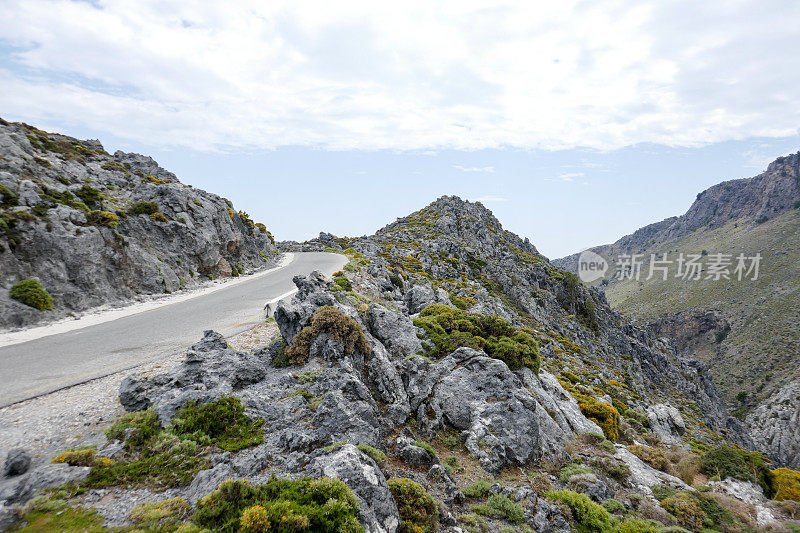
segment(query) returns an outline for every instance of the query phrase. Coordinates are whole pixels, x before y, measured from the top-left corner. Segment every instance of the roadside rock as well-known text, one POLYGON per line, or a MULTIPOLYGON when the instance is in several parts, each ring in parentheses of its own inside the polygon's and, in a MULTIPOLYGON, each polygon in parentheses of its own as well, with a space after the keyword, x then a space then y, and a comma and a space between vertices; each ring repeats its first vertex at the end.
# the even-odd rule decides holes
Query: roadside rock
POLYGON ((28 471, 31 461, 30 456, 24 448, 13 448, 8 453, 4 464, 3 477, 11 477, 21 475, 28 471))
POLYGON ((0 503, 7 505, 24 503, 32 497, 39 490, 46 488, 59 486, 71 482, 76 482, 84 480, 91 469, 87 467, 72 467, 62 463, 56 464, 46 464, 22 475, 11 478, 0 483, 0 503))
POLYGON ((391 355, 396 358, 403 358, 417 354, 423 349, 411 320, 405 315, 391 311, 378 304, 373 304, 368 309, 367 322, 371 334, 383 344, 391 355))

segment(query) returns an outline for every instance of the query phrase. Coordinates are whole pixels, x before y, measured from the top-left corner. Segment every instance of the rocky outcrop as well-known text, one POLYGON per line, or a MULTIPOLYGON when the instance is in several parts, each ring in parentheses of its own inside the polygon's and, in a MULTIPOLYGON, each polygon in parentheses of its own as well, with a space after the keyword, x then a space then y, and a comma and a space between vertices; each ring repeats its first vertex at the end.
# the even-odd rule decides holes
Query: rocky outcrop
POLYGON ((663 442, 667 444, 681 444, 681 437, 686 431, 686 427, 685 422, 679 410, 672 405, 664 404, 656 404, 648 408, 646 413, 649 421, 649 426, 652 432, 663 442))
MULTIPOLYGON (((284 348, 282 339, 270 349, 253 353, 232 351, 218 333, 210 331, 188 350, 184 363, 170 373, 153 376, 129 376, 120 387, 120 401, 129 411, 153 407, 165 426, 188 401, 207 403, 230 393, 242 399, 248 414, 265 420, 264 444, 214 463, 212 468, 200 472, 187 490, 187 498, 194 502, 226 478, 260 480, 259 473, 269 463, 271 470, 287 474, 336 477, 345 481, 359 498, 361 522, 368 531, 394 532, 399 524, 397 509, 380 466, 353 445, 363 445, 386 450, 389 436, 400 431, 394 450, 407 465, 432 469, 431 477, 450 502, 463 501, 463 495, 435 456, 419 445, 418 438, 432 438, 441 431, 457 431, 469 452, 487 472, 496 473, 509 466, 522 466, 548 457, 563 458, 566 444, 581 433, 602 431, 582 415, 576 402, 547 371, 536 375, 528 368, 513 373, 505 363, 476 350, 463 347, 434 363, 415 355, 420 349, 419 331, 406 316, 374 303, 361 313, 319 273, 294 278, 299 291, 290 302, 280 302, 274 314, 283 337, 295 340, 317 310, 328 305, 357 322, 369 344, 369 353, 346 352, 342 343, 322 331, 310 343, 308 362, 300 366, 277 368, 271 364, 284 348)), ((543 506, 540 521, 550 515, 543 506)))
POLYGON ((800 381, 792 381, 781 389, 774 396, 763 403, 746 417, 745 423, 757 447, 765 453, 779 465, 795 469, 800 469, 800 381))
POLYGON ((122 304, 140 295, 174 292, 197 285, 203 280, 261 268, 272 263, 277 251, 270 234, 257 226, 243 213, 237 213, 228 199, 185 185, 149 157, 119 151, 110 156, 98 141, 82 141, 61 135, 50 134, 24 124, 11 124, 0 120, 0 328, 18 327, 47 321, 103 305, 122 304), (53 311, 40 311, 8 297, 11 285, 25 278, 37 278, 54 299, 53 311))

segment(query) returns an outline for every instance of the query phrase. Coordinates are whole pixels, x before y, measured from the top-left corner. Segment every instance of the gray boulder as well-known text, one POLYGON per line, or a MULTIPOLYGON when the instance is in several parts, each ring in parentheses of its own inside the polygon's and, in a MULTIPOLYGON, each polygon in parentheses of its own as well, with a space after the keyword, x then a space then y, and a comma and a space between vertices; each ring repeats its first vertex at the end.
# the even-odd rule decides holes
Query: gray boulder
POLYGON ((42 489, 59 486, 66 483, 83 481, 91 469, 90 467, 74 467, 61 463, 43 465, 22 475, 11 478, 0 483, 0 504, 9 505, 24 503, 34 496, 36 492, 42 489))
POLYGON ((367 321, 370 333, 383 344, 391 355, 396 358, 403 358, 417 354, 422 350, 422 345, 417 335, 416 328, 407 316, 397 312, 391 311, 378 304, 371 304, 368 310, 367 321))
POLYGON ((681 436, 686 432, 686 426, 680 411, 671 405, 662 403, 647 407, 647 416, 650 422, 650 427, 654 434, 658 436, 665 444, 681 444, 681 436))
POLYGON ((405 293, 404 300, 409 314, 415 314, 419 312, 429 305, 435 302, 435 295, 433 289, 427 285, 418 284, 414 286, 405 293))
POLYGON ((266 363, 264 354, 256 353, 238 352, 228 348, 225 338, 219 333, 208 330, 201 341, 190 347, 183 363, 173 372, 152 377, 143 376, 126 378, 122 383, 120 389, 120 401, 127 410, 134 411, 153 405, 163 424, 167 424, 182 406, 191 401, 205 403, 216 400, 223 395, 228 395, 247 386, 261 381, 266 376, 266 363))
POLYGON ((12 448, 8 453, 4 464, 3 477, 11 477, 21 475, 28 471, 31 463, 31 458, 27 451, 23 448, 12 448))
POLYGON ((332 453, 317 456, 304 471, 305 475, 316 476, 325 476, 342 480, 352 489, 359 501, 359 520, 367 533, 394 533, 400 525, 398 510, 385 478, 377 464, 351 444, 346 444, 336 448, 332 453))
POLYGON ((422 430, 430 435, 449 426, 467 432, 465 446, 487 471, 497 473, 503 466, 524 464, 541 456, 540 429, 536 412, 538 405, 534 397, 523 385, 519 378, 501 361, 489 357, 482 352, 467 348, 461 348, 434 364, 420 363, 421 357, 409 361, 409 383, 408 388, 412 409, 416 414, 422 430))
POLYGON ((295 276, 293 280, 299 291, 290 302, 280 301, 277 305, 274 315, 277 324, 282 336, 287 344, 291 345, 295 335, 307 324, 313 314, 319 307, 332 305, 336 302, 331 293, 332 282, 328 280, 317 270, 306 276, 295 276))

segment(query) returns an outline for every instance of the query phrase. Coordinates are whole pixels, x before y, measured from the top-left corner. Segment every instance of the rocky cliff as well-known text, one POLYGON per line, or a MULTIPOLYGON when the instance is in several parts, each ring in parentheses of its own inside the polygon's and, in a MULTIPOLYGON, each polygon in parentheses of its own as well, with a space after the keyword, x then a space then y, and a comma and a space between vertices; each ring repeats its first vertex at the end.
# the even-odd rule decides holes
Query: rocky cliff
POLYGON ((24 124, 0 121, 0 328, 31 325, 107 304, 121 304, 139 295, 172 292, 192 287, 209 278, 234 275, 271 264, 276 254, 275 241, 263 225, 255 225, 245 213, 235 211, 228 199, 182 184, 177 177, 144 155, 119 152, 109 155, 98 141, 83 141, 61 135, 48 133, 24 124), (10 297, 9 291, 16 282, 35 277, 53 298, 52 310, 39 310, 10 297))
MULTIPOLYGON (((745 421, 760 449, 781 464, 797 467, 800 463, 800 441, 792 425, 799 415, 797 401, 791 397, 800 382, 800 330, 798 326, 797 295, 800 290, 800 185, 800 153, 775 159, 764 172, 752 178, 723 182, 701 193, 686 214, 644 227, 612 244, 591 249, 613 261, 622 254, 643 254, 645 269, 640 279, 606 279, 599 284, 614 308, 645 324, 658 335, 675 338, 683 354, 707 361, 712 377, 736 416, 745 421), (728 277, 710 280, 705 272, 698 280, 686 280, 677 275, 675 261, 679 253, 699 255, 706 264, 718 254, 728 254, 732 259, 728 277), (738 254, 761 257, 757 279, 751 274, 740 281, 733 271, 738 254), (659 275, 647 280, 647 267, 651 254, 660 259, 666 252, 674 261, 666 280, 659 275)), ((578 254, 553 262, 567 269, 575 271, 578 254)))

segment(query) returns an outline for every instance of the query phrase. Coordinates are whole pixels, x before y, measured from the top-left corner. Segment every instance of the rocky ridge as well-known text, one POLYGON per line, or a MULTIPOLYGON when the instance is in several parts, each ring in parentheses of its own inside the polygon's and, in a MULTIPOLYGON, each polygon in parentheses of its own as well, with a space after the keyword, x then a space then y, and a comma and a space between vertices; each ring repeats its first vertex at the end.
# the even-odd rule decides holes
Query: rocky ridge
POLYGON ((0 119, 0 269, 3 273, 0 291, 0 328, 20 327, 48 321, 107 304, 122 304, 140 295, 169 293, 198 285, 203 279, 230 276, 272 264, 277 252, 273 238, 263 225, 255 225, 244 212, 236 212, 228 199, 182 184, 175 175, 159 166, 151 157, 118 151, 109 155, 98 140, 84 140, 48 133, 26 124, 9 123, 0 119), (39 310, 10 297, 9 290, 19 280, 37 278, 53 298, 53 310, 39 310))

